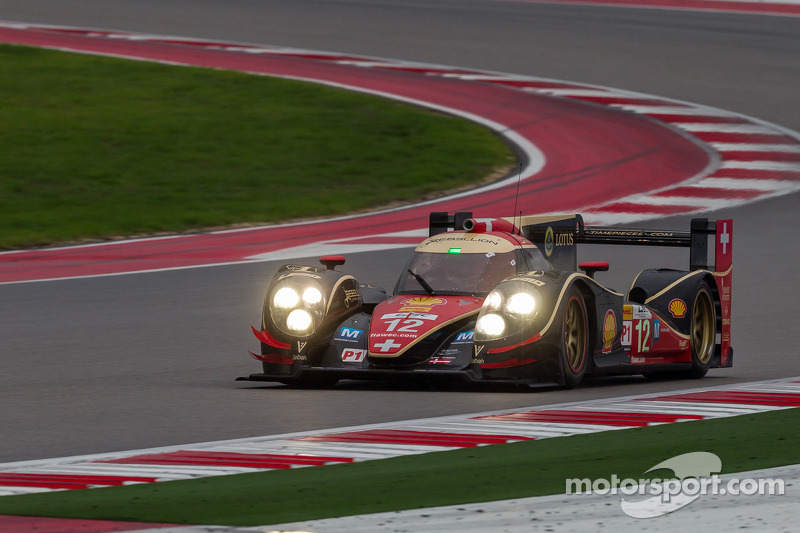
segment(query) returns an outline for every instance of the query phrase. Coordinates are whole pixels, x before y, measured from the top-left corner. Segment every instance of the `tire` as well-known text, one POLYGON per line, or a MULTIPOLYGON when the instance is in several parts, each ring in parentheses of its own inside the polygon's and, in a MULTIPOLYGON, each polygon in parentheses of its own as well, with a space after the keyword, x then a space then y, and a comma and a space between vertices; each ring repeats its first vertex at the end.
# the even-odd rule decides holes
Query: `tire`
POLYGON ((707 372, 714 354, 716 342, 716 316, 715 307, 711 291, 707 283, 703 282, 699 285, 693 301, 691 318, 690 339, 692 367, 687 373, 690 378, 702 378, 707 372))
POLYGON ((561 344, 561 355, 562 371, 564 378, 564 383, 567 388, 573 388, 580 383, 584 375, 588 361, 589 334, 587 313, 583 297, 579 290, 573 288, 568 293, 562 321, 561 344))

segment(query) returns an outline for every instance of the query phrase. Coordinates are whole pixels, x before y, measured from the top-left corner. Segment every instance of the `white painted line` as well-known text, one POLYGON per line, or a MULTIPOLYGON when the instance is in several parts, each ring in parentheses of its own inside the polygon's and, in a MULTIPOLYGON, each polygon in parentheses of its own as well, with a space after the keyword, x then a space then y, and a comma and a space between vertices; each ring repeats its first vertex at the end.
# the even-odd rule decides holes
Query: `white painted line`
POLYGON ((676 106, 656 106, 623 104, 612 104, 613 106, 625 109, 639 114, 655 116, 653 117, 668 115, 692 116, 727 117, 736 117, 736 115, 730 112, 724 110, 699 106, 694 107, 676 106))
POLYGON ((708 143, 715 149, 720 152, 764 152, 787 153, 800 153, 800 144, 780 144, 758 143, 708 143))
POLYGON ((673 122, 672 125, 693 133, 732 133, 756 135, 781 135, 781 133, 772 128, 758 124, 697 123, 681 123, 673 122))
POLYGON ((760 170, 781 171, 800 172, 800 163, 775 161, 723 161, 722 166, 723 169, 737 169, 760 170))
POLYGON ((706 178, 690 186, 701 188, 705 187, 726 189, 743 190, 776 191, 793 189, 796 185, 792 182, 787 180, 770 180, 731 178, 716 177, 714 178, 706 178))

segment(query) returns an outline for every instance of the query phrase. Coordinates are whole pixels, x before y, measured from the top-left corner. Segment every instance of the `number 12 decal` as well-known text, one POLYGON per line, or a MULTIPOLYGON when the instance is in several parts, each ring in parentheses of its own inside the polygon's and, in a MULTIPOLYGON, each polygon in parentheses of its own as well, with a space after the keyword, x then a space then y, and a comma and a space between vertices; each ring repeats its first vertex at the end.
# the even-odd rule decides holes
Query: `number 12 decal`
POLYGON ((635 329, 637 333, 638 342, 637 340, 638 347, 637 351, 640 353, 649 351, 651 325, 649 320, 641 320, 636 323, 635 329))
POLYGON ((413 319, 408 319, 404 320, 400 319, 395 319, 387 321, 388 326, 386 330, 388 332, 394 331, 401 322, 405 325, 396 330, 399 332, 412 333, 417 333, 417 328, 425 323, 423 320, 413 319))

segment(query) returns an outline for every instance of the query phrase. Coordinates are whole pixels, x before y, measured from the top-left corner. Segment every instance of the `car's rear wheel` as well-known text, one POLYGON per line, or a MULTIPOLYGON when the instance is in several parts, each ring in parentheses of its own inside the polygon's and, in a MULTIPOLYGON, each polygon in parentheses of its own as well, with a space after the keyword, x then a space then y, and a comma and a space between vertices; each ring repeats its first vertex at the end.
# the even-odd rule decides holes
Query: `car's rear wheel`
POLYGON ((716 312, 710 289, 707 283, 703 282, 699 286, 694 298, 692 309, 691 321, 690 340, 692 360, 692 367, 689 373, 689 377, 696 378, 702 377, 707 373, 714 353, 716 341, 716 312))
POLYGON ((566 306, 564 312, 562 326, 562 348, 561 352, 562 368, 565 384, 569 388, 577 386, 581 381, 586 369, 589 338, 587 313, 583 298, 579 290, 573 288, 568 294, 566 306))

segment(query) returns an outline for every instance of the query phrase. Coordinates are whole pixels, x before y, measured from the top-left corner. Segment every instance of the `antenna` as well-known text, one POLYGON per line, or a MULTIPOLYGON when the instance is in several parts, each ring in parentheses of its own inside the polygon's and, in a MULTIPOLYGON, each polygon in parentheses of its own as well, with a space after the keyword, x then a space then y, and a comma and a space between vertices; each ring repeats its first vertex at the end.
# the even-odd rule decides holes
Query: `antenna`
MULTIPOLYGON (((521 230, 517 224, 516 220, 517 204, 521 179, 521 174, 523 166, 521 162, 519 166, 517 188, 515 197, 515 201, 513 213, 513 219, 514 225, 521 233, 521 230)), ((521 222, 521 210, 520 212, 520 224, 521 222)))

